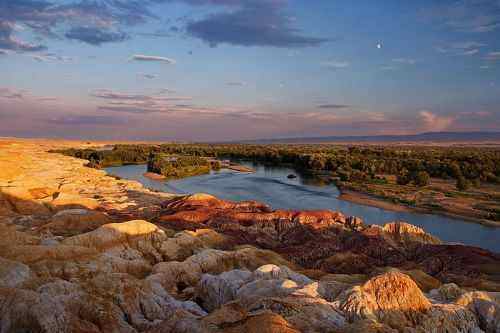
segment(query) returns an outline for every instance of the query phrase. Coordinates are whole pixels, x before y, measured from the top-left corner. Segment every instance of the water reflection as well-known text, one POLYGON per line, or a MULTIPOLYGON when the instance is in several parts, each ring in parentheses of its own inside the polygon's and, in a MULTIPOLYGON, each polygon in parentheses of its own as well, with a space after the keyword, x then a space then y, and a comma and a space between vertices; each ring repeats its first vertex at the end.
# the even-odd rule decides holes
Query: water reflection
POLYGON ((405 221, 421 227, 445 241, 480 246, 500 253, 500 228, 493 228, 457 219, 453 219, 437 215, 402 212, 395 212, 340 200, 338 198, 339 192, 336 187, 322 180, 298 172, 290 168, 271 166, 265 166, 252 163, 242 163, 255 169, 256 173, 246 174, 223 170, 210 174, 165 182, 152 180, 144 177, 143 173, 147 170, 145 165, 136 165, 108 168, 108 172, 124 178, 140 181, 145 187, 167 192, 185 194, 200 192, 208 193, 227 200, 255 200, 267 203, 276 209, 293 209, 297 210, 316 209, 328 209, 341 211, 346 215, 352 215, 362 217, 367 224, 382 224, 392 221, 405 221), (295 174, 298 178, 288 179, 288 174, 295 174))

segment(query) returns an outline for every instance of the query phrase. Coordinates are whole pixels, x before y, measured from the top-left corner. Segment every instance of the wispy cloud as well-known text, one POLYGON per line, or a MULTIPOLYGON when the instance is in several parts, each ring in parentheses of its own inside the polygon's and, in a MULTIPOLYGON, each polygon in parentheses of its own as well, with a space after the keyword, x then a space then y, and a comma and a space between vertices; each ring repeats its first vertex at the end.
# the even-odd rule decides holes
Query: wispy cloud
POLYGON ((17 99, 24 99, 26 95, 27 92, 25 91, 20 90, 12 88, 6 87, 0 87, 0 98, 17 99))
POLYGON ((411 65, 415 65, 417 62, 417 60, 410 58, 393 58, 392 61, 399 64, 411 65))
POLYGON ((440 116, 430 111, 426 110, 422 110, 418 112, 422 125, 422 129, 426 131, 442 131, 448 129, 452 125, 456 118, 449 116, 440 116))
POLYGON ((52 102, 59 101, 59 98, 57 97, 41 97, 37 98, 38 101, 45 102, 52 102))
POLYGON ((98 90, 91 92, 91 96, 98 99, 106 100, 106 104, 98 106, 99 110, 120 112, 133 113, 152 113, 172 111, 174 105, 179 102, 188 101, 192 100, 192 97, 178 96, 167 97, 155 94, 150 95, 144 94, 132 94, 103 89, 104 90, 98 90))
POLYGON ((245 86, 246 84, 246 82, 240 81, 232 81, 225 83, 229 86, 245 86))
POLYGON ((441 2, 437 5, 421 10, 420 14, 424 19, 441 24, 453 30, 462 32, 477 33, 485 33, 492 32, 500 28, 500 3, 496 0, 478 0, 474 1, 464 0, 463 1, 441 2))
POLYGON ((163 88, 159 90, 158 93, 159 94, 172 94, 176 93, 176 91, 171 89, 165 88, 163 88))
POLYGON ((339 104, 321 104, 317 106, 317 108, 322 109, 345 109, 350 107, 349 105, 339 104))
POLYGON ((500 59, 500 51, 497 51, 493 52, 489 52, 485 57, 485 59, 492 61, 499 61, 500 59))
POLYGON ((328 60, 330 61, 325 61, 321 63, 321 66, 327 68, 335 69, 339 69, 346 68, 350 66, 350 63, 346 61, 328 60))
POLYGON ((95 46, 99 46, 105 43, 122 42, 130 38, 128 34, 124 32, 116 30, 105 30, 99 27, 93 27, 82 26, 78 27, 74 27, 64 34, 66 38, 76 40, 90 44, 95 46))
POLYGON ((436 47, 436 50, 440 53, 446 54, 454 56, 471 56, 479 53, 482 47, 486 46, 486 44, 480 42, 472 41, 466 41, 464 42, 455 42, 443 45, 436 47))
POLYGON ((156 74, 139 73, 137 73, 138 77, 146 79, 154 79, 158 77, 158 75, 156 74))
POLYGON ((65 56, 58 55, 53 53, 43 53, 41 54, 29 54, 28 56, 34 60, 40 62, 70 62, 75 60, 73 57, 65 56))
POLYGON ((78 126, 101 126, 118 125, 127 124, 128 120, 122 117, 101 116, 97 115, 96 116, 84 115, 64 115, 66 116, 53 117, 47 120, 48 123, 62 126, 67 126, 71 127, 78 126))
POLYGON ((135 61, 154 62, 160 62, 170 64, 174 64, 177 62, 173 59, 169 58, 160 56, 142 55, 133 55, 130 59, 130 60, 135 61))

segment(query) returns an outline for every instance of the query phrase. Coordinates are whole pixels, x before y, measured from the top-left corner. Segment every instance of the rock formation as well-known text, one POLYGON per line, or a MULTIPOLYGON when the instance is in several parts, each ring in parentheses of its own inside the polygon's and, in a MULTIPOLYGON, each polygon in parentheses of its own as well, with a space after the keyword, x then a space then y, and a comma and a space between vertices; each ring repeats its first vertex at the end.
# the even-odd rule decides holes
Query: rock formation
POLYGON ((360 219, 329 211, 275 211, 265 204, 254 202, 229 202, 204 194, 177 196, 149 191, 137 183, 108 176, 102 171, 86 168, 84 161, 49 153, 47 149, 83 143, 65 142, 6 140, 0 141, 0 322, 0 332, 212 332, 217 333, 258 332, 500 332, 500 256, 479 248, 443 243, 420 228, 401 222, 389 223, 382 227, 363 223, 360 219))

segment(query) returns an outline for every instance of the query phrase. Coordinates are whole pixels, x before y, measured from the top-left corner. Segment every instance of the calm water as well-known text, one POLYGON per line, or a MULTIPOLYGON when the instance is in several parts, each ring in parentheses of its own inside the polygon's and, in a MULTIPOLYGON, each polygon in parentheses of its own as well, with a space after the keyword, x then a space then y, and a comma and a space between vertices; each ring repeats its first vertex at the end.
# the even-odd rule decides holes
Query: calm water
POLYGON ((298 175, 294 170, 282 167, 271 167, 246 163, 257 171, 251 175, 224 170, 210 174, 165 182, 152 180, 142 176, 146 169, 146 165, 135 165, 107 168, 106 172, 128 179, 136 180, 149 188, 172 193, 185 194, 201 192, 211 194, 223 199, 232 200, 255 200, 267 203, 274 208, 303 210, 308 209, 327 209, 340 211, 347 215, 352 215, 360 217, 368 224, 382 224, 393 221, 400 220, 422 227, 427 231, 445 241, 456 242, 483 247, 500 253, 500 228, 493 228, 457 219, 453 219, 437 215, 397 212, 348 202, 337 199, 339 192, 335 186, 323 184, 317 180, 309 179, 298 175), (286 175, 295 174, 299 177, 295 179, 288 179, 286 175))

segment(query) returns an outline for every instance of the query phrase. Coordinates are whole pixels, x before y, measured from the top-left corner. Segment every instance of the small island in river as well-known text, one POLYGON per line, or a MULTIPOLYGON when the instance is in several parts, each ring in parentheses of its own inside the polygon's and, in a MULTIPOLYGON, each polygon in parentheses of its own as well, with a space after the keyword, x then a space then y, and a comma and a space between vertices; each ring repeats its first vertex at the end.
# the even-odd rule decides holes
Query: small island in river
POLYGON ((241 172, 253 172, 249 168, 232 162, 242 160, 274 166, 287 166, 301 173, 305 173, 323 179, 328 183, 335 184, 341 192, 340 199, 397 211, 416 211, 464 218, 473 222, 500 227, 500 152, 498 148, 484 146, 464 147, 371 145, 354 144, 350 145, 314 144, 289 145, 283 144, 172 144, 156 144, 116 145, 112 150, 86 149, 73 148, 57 152, 89 160, 89 166, 99 168, 132 164, 148 164, 148 171, 163 176, 167 179, 175 179, 210 173, 210 170, 225 168, 241 172))

